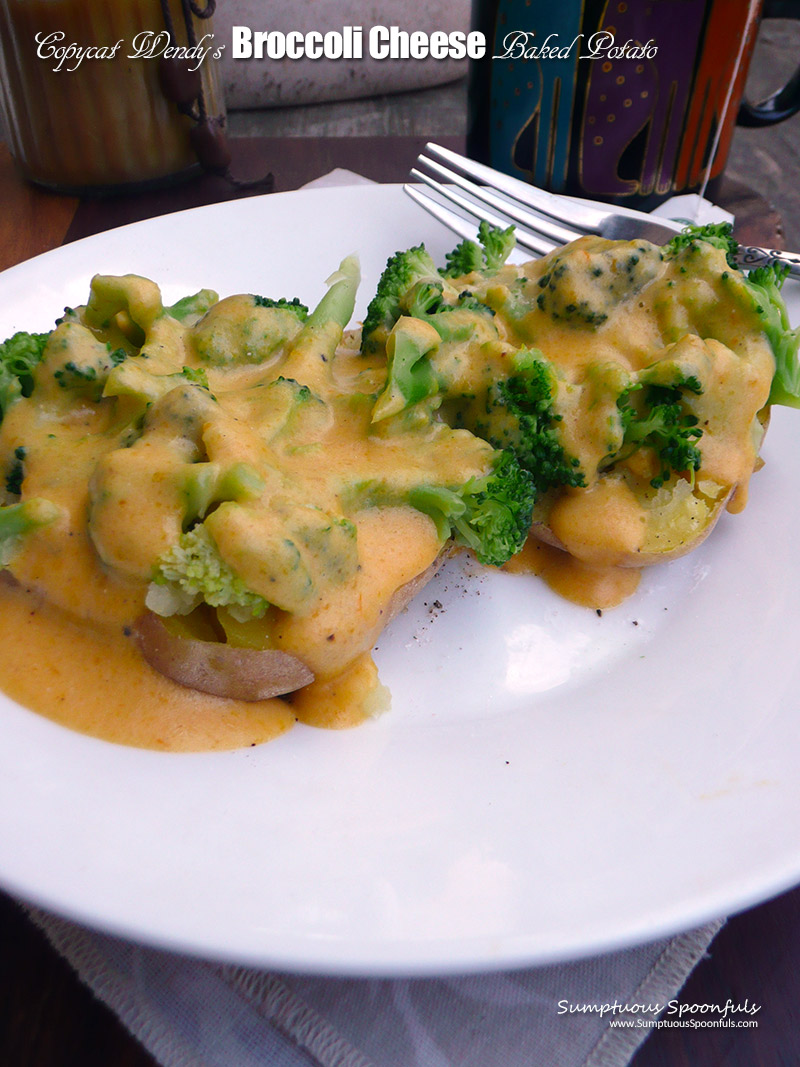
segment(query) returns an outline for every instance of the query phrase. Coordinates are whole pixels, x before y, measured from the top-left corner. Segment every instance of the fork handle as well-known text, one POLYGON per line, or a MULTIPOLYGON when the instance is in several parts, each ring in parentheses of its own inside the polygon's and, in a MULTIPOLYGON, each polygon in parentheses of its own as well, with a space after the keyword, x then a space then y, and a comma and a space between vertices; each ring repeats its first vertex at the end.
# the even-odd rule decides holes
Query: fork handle
POLYGON ((773 250, 756 246, 747 246, 741 245, 735 258, 739 267, 745 269, 751 269, 770 265, 777 262, 788 267, 790 276, 800 279, 800 254, 790 252, 773 250))

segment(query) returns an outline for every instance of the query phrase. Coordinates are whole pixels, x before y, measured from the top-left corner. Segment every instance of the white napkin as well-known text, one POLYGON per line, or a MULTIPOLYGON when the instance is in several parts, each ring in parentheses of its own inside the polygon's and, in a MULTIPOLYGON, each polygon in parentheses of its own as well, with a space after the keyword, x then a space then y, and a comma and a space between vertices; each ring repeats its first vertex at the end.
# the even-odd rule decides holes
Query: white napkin
MULTIPOLYGON (((352 979, 284 974, 214 963, 146 947, 91 930, 34 908, 28 913, 87 986, 105 1003, 162 1067, 398 1067, 625 1067, 657 1018, 652 1005, 666 1006, 676 995, 722 925, 723 919, 683 934, 638 947, 572 963, 483 975, 426 979, 352 979)), ((344 185, 370 181, 339 168, 308 186, 344 185)))
POLYGON ((696 194, 684 194, 673 196, 653 210, 652 214, 696 225, 724 222, 734 223, 734 215, 723 208, 696 194))
POLYGON ((675 996, 723 923, 719 923, 640 947, 574 963, 477 976, 409 980, 349 979, 281 974, 216 964, 146 947, 98 933, 32 908, 29 913, 82 979, 163 1067, 518 1067, 624 1067, 650 1031, 647 1025, 655 1019, 651 1005, 667 1005, 675 996), (619 1019, 633 1023, 629 1029, 611 1025, 619 1019))

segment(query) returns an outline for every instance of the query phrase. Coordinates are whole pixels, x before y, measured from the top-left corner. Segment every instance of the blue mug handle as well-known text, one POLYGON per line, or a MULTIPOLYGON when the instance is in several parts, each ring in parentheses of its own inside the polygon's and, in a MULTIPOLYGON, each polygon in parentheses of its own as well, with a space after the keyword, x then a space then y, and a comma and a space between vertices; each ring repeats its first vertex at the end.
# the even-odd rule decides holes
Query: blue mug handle
MULTIPOLYGON (((741 102, 737 119, 737 125, 748 127, 764 127, 779 123, 800 111, 800 68, 798 68, 787 84, 764 100, 754 104, 746 100, 741 102)), ((762 18, 781 18, 800 19, 800 0, 766 0, 762 18)))

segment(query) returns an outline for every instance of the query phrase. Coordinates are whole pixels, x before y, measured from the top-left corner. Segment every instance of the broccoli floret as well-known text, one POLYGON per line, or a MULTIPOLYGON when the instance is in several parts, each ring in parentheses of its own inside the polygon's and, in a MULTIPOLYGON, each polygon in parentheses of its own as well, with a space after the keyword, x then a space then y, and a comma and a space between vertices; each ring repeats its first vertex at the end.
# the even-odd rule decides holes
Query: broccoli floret
POLYGON ((211 394, 205 368, 183 367, 181 371, 171 374, 155 374, 146 369, 147 365, 137 358, 127 360, 110 371, 103 387, 102 397, 125 397, 139 404, 143 410, 175 388, 188 383, 209 392, 211 399, 217 399, 211 394))
POLYGON ((492 472, 482 477, 474 477, 459 488, 425 485, 410 490, 408 501, 414 508, 430 516, 435 522, 439 536, 444 541, 451 535, 457 543, 472 549, 481 563, 500 567, 522 548, 530 530, 535 494, 533 479, 529 473, 522 469, 511 452, 500 451, 492 472))
POLYGON ((53 522, 59 514, 59 509, 51 502, 42 498, 31 498, 22 502, 0 506, 0 567, 7 566, 18 548, 21 540, 27 533, 53 522))
POLYGON ((662 264, 663 255, 660 248, 645 241, 627 242, 619 241, 609 242, 599 238, 586 238, 549 255, 543 262, 543 272, 533 285, 516 293, 514 302, 516 315, 525 312, 525 300, 535 301, 535 306, 554 320, 581 329, 596 329, 602 326, 623 300, 631 299, 656 276, 662 264))
POLYGON ((89 300, 81 312, 80 319, 92 331, 119 331, 134 348, 141 348, 154 324, 164 313, 160 289, 153 281, 136 275, 120 276, 95 275, 91 283, 89 300))
POLYGON ((224 559, 229 559, 241 575, 250 575, 260 594, 267 597, 274 607, 295 614, 303 614, 312 609, 323 587, 350 581, 359 568, 356 526, 349 519, 299 499, 292 499, 292 488, 286 484, 285 491, 270 497, 269 506, 252 507, 234 502, 223 502, 204 519, 204 526, 224 559))
MULTIPOLYGON (((443 301, 442 278, 461 275, 479 269, 486 273, 498 269, 507 257, 514 245, 513 227, 501 232, 483 222, 479 230, 483 248, 471 241, 462 242, 447 258, 450 266, 440 272, 423 244, 396 253, 389 260, 379 281, 376 293, 369 305, 362 329, 362 353, 376 352, 385 343, 389 333, 402 313, 419 316, 441 313, 456 306, 443 301)), ((492 310, 468 293, 461 303, 462 307, 492 315, 492 310)))
POLYGON ((441 273, 447 277, 460 277, 476 271, 486 274, 496 272, 506 261, 516 243, 515 230, 513 226, 503 229, 493 226, 484 220, 479 224, 478 235, 480 243, 467 239, 459 243, 454 250, 446 255, 447 267, 441 273))
MULTIPOLYGON (((450 304, 443 300, 442 282, 421 282, 412 288, 407 299, 407 313, 400 317, 385 341, 388 362, 386 384, 374 408, 372 421, 376 422, 401 412, 430 397, 435 397, 440 391, 444 400, 451 392, 458 397, 461 386, 454 384, 446 367, 436 365, 436 353, 441 342, 477 342, 468 349, 473 353, 486 338, 487 326, 493 315, 490 309, 475 299, 473 307, 450 304)), ((496 337, 495 327, 489 324, 489 331, 496 337)))
POLYGON ((30 396, 34 385, 33 370, 41 360, 49 335, 48 333, 36 333, 18 332, 0 345, 0 422, 13 401, 22 396, 30 396))
POLYGON ((700 467, 703 457, 695 442, 703 435, 696 416, 685 411, 683 404, 683 392, 687 391, 696 395, 702 394, 702 385, 696 377, 678 374, 672 385, 652 384, 642 379, 623 393, 618 401, 623 425, 623 446, 615 461, 629 456, 640 447, 649 445, 655 452, 661 465, 660 473, 649 484, 658 489, 675 473, 689 473, 692 477, 700 467), (631 397, 643 388, 643 397, 638 407, 631 404, 631 397))
POLYGON ((24 461, 26 457, 26 450, 23 446, 19 446, 14 450, 12 463, 6 478, 5 488, 8 493, 16 496, 20 495, 24 476, 24 461))
POLYGON ((265 308, 274 308, 292 311, 302 323, 307 320, 309 313, 309 308, 297 298, 290 299, 282 298, 276 299, 278 300, 256 295, 253 298, 255 306, 265 308))
POLYGON ((774 354, 776 366, 768 403, 800 408, 800 361, 797 356, 800 345, 800 328, 792 329, 781 290, 789 268, 777 264, 749 271, 744 283, 754 298, 756 311, 762 321, 763 328, 774 354))
MULTIPOLYGON (((568 264, 555 262, 550 271, 539 279, 538 284, 541 291, 536 298, 537 307, 548 314, 555 320, 566 320, 576 324, 594 327, 602 325, 609 317, 604 305, 592 302, 575 294, 579 291, 570 274, 568 264), (568 281, 563 281, 566 275, 568 281)), ((612 294, 607 297, 603 296, 610 302, 612 294)))
POLYGON ((458 306, 465 309, 475 311, 494 316, 496 311, 483 302, 479 300, 475 294, 465 289, 460 292, 458 296, 458 306))
POLYGON ((79 361, 72 358, 60 366, 53 368, 53 377, 60 388, 84 393, 93 400, 98 400, 102 394, 104 385, 111 370, 123 363, 127 357, 127 353, 123 348, 112 349, 107 345, 105 352, 91 352, 90 357, 79 361))
POLYGON ((246 294, 237 294, 216 302, 205 315, 192 325, 187 337, 189 351, 196 357, 194 361, 207 366, 222 368, 266 362, 278 355, 296 340, 308 318, 304 305, 291 301, 269 301, 263 298, 246 294))
POLYGON ((369 304, 362 328, 362 353, 377 351, 385 342, 393 326, 402 313, 404 297, 413 286, 420 282, 438 281, 441 275, 423 243, 404 251, 398 251, 388 261, 379 281, 375 294, 369 304))
POLYGON ((260 385, 250 392, 250 425, 263 440, 277 443, 278 437, 290 441, 292 449, 302 449, 305 444, 313 445, 325 431, 330 419, 330 410, 328 405, 306 385, 302 385, 293 379, 280 376, 271 382, 260 385))
POLYGON ((434 316, 424 320, 402 318, 390 335, 388 382, 373 411, 373 423, 431 397, 436 397, 435 403, 444 403, 442 410, 445 420, 452 425, 465 428, 500 450, 511 449, 524 469, 530 473, 539 493, 555 485, 583 486, 586 480, 577 460, 566 454, 556 431, 560 417, 553 408, 558 388, 555 372, 539 351, 523 349, 513 354, 513 374, 482 386, 474 379, 476 389, 466 394, 447 375, 447 369, 437 365, 436 354, 439 339, 428 324, 434 316))
POLYGON ((734 269, 738 268, 736 257, 740 245, 733 236, 733 229, 732 224, 725 222, 701 225, 689 225, 664 246, 664 252, 669 255, 675 256, 685 249, 695 248, 697 241, 703 241, 725 251, 728 264, 734 269))
POLYGON ((445 256, 447 266, 442 273, 448 277, 461 277, 477 271, 481 271, 484 265, 483 250, 479 244, 469 239, 465 239, 445 256))
POLYGON ((402 302, 402 310, 412 317, 424 319, 452 308, 452 305, 447 305, 443 299, 443 284, 439 282, 424 281, 413 286, 402 302))
POLYGON ((577 487, 585 485, 585 476, 576 459, 567 455, 555 430, 560 418, 553 407, 557 392, 557 380, 553 368, 537 349, 519 351, 514 358, 514 373, 490 386, 483 408, 475 407, 473 431, 498 448, 511 448, 521 466, 531 474, 538 493, 542 493, 551 487, 563 485, 577 487))
POLYGON ((479 228, 479 239, 483 247, 484 257, 487 271, 493 272, 499 269, 505 262, 516 244, 515 231, 513 226, 503 229, 491 225, 485 221, 481 221, 479 228))
POLYGON ((239 621, 262 617, 270 605, 264 598, 250 590, 221 557, 215 543, 203 525, 198 525, 182 535, 177 543, 159 560, 147 598, 148 607, 159 615, 186 614, 203 601, 214 607, 227 607, 239 621))
POLYGON ((412 288, 403 300, 403 310, 410 316, 422 319, 431 323, 443 339, 460 339, 461 334, 469 336, 469 321, 465 324, 462 318, 446 318, 453 312, 459 310, 473 311, 493 317, 495 312, 468 290, 464 290, 458 294, 458 304, 452 304, 444 301, 444 288, 442 282, 419 282, 412 288))

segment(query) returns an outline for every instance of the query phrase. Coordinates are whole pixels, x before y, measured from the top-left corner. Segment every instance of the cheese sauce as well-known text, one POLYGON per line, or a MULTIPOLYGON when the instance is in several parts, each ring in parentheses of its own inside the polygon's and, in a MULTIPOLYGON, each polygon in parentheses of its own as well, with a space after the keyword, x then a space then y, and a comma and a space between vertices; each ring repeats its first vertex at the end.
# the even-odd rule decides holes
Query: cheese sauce
POLYGON ((558 435, 567 453, 576 459, 585 477, 582 487, 547 492, 537 505, 535 519, 549 527, 562 546, 584 563, 597 567, 644 565, 672 558, 700 540, 724 507, 735 513, 746 505, 750 475, 758 468, 763 422, 775 368, 773 352, 741 275, 728 267, 724 251, 699 241, 672 258, 646 242, 620 243, 589 236, 522 268, 506 267, 493 278, 476 282, 474 292, 496 310, 496 318, 509 344, 533 346, 556 366, 560 375, 554 406, 559 422, 558 435), (630 453, 623 443, 625 425, 621 404, 635 415, 649 388, 669 388, 681 383, 681 416, 697 427, 698 465, 693 471, 663 473, 650 443, 630 453))
POLYGON ((532 534, 523 549, 503 567, 508 573, 536 575, 543 579, 550 588, 564 598, 583 607, 595 610, 606 610, 617 606, 633 595, 640 583, 641 569, 598 565, 586 563, 562 550, 545 543, 532 534))
POLYGON ((165 313, 155 284, 135 277, 95 279, 87 307, 68 312, 47 342, 32 398, 9 404, 0 431, 0 457, 21 456, 21 495, 8 468, 6 501, 47 500, 57 517, 20 537, 5 562, 11 579, 0 583, 0 687, 16 700, 65 725, 112 741, 169 751, 233 748, 269 741, 299 721, 332 728, 355 725, 388 704, 370 653, 384 626, 434 570, 450 535, 431 509, 409 503, 415 487, 463 486, 490 474, 510 424, 496 418, 498 384, 510 382, 525 358, 549 362, 552 442, 574 478, 540 488, 533 523, 557 548, 533 536, 504 569, 539 576, 562 596, 592 609, 613 608, 635 592, 643 565, 671 558, 700 541, 724 507, 740 511, 755 467, 775 363, 752 300, 720 251, 707 245, 671 258, 644 242, 612 243, 586 237, 538 262, 453 282, 445 330, 413 317, 401 320, 405 342, 431 362, 404 390, 386 372, 399 336, 393 330, 385 350, 366 356, 334 321, 306 328, 294 309, 244 294, 219 301, 210 293, 165 313), (147 607, 176 621, 183 636, 287 653, 310 668, 316 680, 286 697, 250 702, 208 695, 178 684, 146 664, 130 632, 147 607), (698 458, 692 469, 667 467, 646 427, 647 401, 666 396, 698 458), (191 575, 206 566, 211 551, 219 571, 203 606, 191 575), (234 600, 213 600, 217 587, 234 600))
MULTIPOLYGON (((380 632, 441 556, 445 541, 432 518, 404 502, 408 488, 421 481, 457 485, 492 470, 494 450, 471 434, 442 425, 399 433, 371 428, 372 404, 386 374, 379 361, 366 359, 334 323, 323 323, 306 336, 294 311, 264 306, 247 295, 218 302, 193 326, 162 315, 158 289, 145 279, 96 279, 88 306, 68 314, 51 336, 36 375, 36 401, 12 403, 0 430, 3 455, 24 452, 23 500, 44 498, 58 509, 56 519, 27 534, 13 552, 0 593, 0 608, 9 651, 0 665, 0 687, 26 705, 86 733, 138 746, 182 750, 237 747, 269 740, 299 720, 330 727, 354 725, 388 704, 369 653, 380 632), (254 601, 272 605, 260 619, 221 613, 219 621, 232 642, 287 652, 310 668, 316 679, 290 700, 245 701, 215 697, 177 684, 146 665, 130 633, 145 608, 158 562, 202 516, 226 565, 233 567, 254 601)), ((207 641, 208 617, 190 612, 179 617, 181 635, 207 641)))
POLYGON ((169 751, 197 751, 241 748, 271 740, 292 727, 297 715, 283 700, 248 702, 220 698, 179 686, 147 665, 122 627, 97 627, 62 611, 27 588, 2 582, 0 586, 0 634, 5 650, 0 663, 0 688, 13 699, 65 726, 110 741, 138 747, 169 751))

